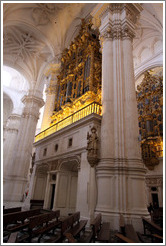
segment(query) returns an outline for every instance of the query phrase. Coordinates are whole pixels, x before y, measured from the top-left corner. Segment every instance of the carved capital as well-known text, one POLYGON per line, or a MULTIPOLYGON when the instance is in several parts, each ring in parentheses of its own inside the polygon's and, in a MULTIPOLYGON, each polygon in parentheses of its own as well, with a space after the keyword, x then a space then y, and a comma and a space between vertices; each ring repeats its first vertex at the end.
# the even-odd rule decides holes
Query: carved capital
POLYGON ((101 20, 100 33, 101 40, 104 41, 109 39, 113 40, 120 39, 133 39, 135 35, 135 24, 141 10, 139 9, 137 5, 131 4, 124 4, 115 3, 108 5, 107 6, 107 7, 102 13, 100 16, 101 20))
POLYGON ((39 110, 44 104, 44 100, 35 96, 31 95, 27 95, 23 97, 22 101, 25 105, 24 109, 23 110, 22 117, 27 118, 31 117, 34 118, 36 119, 34 120, 38 120, 39 116, 39 110))

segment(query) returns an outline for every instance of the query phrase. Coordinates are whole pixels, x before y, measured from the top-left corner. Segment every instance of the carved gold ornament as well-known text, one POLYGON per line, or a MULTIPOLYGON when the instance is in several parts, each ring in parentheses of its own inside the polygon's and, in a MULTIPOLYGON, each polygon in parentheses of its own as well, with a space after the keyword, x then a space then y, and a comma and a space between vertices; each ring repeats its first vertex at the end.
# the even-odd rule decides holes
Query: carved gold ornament
POLYGON ((137 104, 139 116, 139 132, 141 140, 142 156, 144 162, 148 169, 153 170, 155 166, 159 164, 159 157, 162 157, 163 153, 163 80, 162 76, 149 74, 151 72, 145 72, 143 80, 141 84, 137 86, 137 93, 136 91, 137 99, 137 104))

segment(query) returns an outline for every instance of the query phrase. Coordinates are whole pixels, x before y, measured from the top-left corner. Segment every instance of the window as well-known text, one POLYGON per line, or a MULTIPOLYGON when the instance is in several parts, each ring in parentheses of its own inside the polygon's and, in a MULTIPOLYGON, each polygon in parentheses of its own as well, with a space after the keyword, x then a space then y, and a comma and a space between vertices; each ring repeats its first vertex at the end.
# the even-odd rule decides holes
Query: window
POLYGON ((47 148, 44 148, 43 155, 44 156, 46 156, 47 152, 47 148))
POLYGON ((72 138, 69 138, 68 143, 68 147, 71 147, 72 145, 72 138))
POLYGON ((58 150, 58 144, 55 144, 55 152, 59 151, 58 150))

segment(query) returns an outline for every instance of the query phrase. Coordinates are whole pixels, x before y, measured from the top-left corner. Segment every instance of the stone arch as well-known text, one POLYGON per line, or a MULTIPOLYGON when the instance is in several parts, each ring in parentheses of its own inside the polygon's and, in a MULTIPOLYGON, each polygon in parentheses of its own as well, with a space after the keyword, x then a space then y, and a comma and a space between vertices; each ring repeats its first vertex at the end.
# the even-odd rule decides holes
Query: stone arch
POLYGON ((80 166, 80 158, 79 156, 75 156, 75 157, 66 158, 60 161, 59 165, 58 167, 59 171, 68 171, 77 172, 79 170, 80 166))
POLYGON ((152 69, 156 67, 162 67, 163 65, 162 61, 152 61, 151 63, 147 64, 146 64, 137 71, 136 72, 135 77, 135 81, 146 71, 152 69))

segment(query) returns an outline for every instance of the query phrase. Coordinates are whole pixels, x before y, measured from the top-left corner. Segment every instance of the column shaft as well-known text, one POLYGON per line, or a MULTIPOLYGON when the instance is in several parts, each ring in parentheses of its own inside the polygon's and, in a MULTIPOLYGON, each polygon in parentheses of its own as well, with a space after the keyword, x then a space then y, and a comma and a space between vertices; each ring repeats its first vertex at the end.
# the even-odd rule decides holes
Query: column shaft
POLYGON ((23 111, 20 123, 20 128, 18 133, 17 142, 15 145, 14 151, 13 158, 8 165, 9 165, 9 168, 6 174, 6 179, 4 185, 4 200, 13 201, 21 201, 27 181, 27 177, 29 169, 30 163, 33 144, 35 134, 36 126, 39 115, 39 110, 42 105, 43 107, 43 99, 41 99, 32 95, 27 95, 29 96, 24 96, 22 100, 25 105, 25 107, 23 111))

